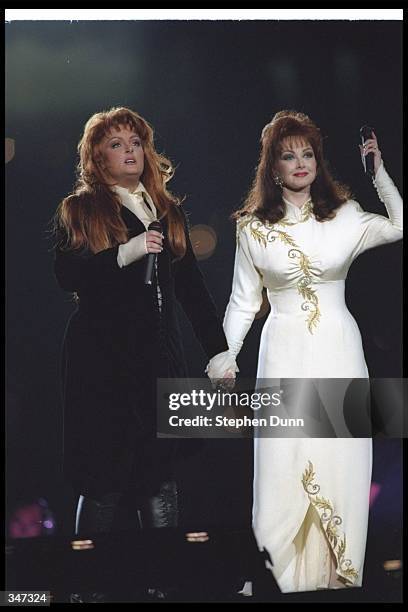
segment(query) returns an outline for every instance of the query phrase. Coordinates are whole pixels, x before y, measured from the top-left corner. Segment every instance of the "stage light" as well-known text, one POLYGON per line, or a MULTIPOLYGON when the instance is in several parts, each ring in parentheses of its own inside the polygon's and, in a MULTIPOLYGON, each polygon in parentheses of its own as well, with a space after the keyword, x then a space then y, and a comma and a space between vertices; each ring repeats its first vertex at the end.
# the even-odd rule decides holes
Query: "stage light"
POLYGON ((190 231, 190 237, 194 253, 198 260, 203 260, 211 257, 216 247, 217 241, 217 235, 213 228, 207 225, 199 224, 192 227, 190 231))
POLYGON ((381 490, 381 485, 377 483, 373 482, 371 484, 369 496, 369 504, 370 508, 373 505, 377 498, 381 490))
POLYGON ((384 562, 383 566, 385 571, 396 571, 402 569, 402 561, 400 560, 388 560, 384 562))
POLYGON ((71 542, 72 551, 73 550, 88 550, 96 548, 92 540, 75 540, 71 542))
POLYGON ((186 540, 188 542, 206 542, 209 540, 209 536, 207 532, 190 532, 185 534, 186 540))
POLYGON ((14 139, 9 138, 5 138, 5 163, 7 163, 12 160, 15 154, 15 143, 14 139))
POLYGON ((36 537, 46 535, 51 535, 55 530, 55 520, 53 515, 48 506, 47 502, 43 497, 31 503, 23 504, 15 510, 10 519, 8 527, 9 536, 15 538, 23 538, 36 537))

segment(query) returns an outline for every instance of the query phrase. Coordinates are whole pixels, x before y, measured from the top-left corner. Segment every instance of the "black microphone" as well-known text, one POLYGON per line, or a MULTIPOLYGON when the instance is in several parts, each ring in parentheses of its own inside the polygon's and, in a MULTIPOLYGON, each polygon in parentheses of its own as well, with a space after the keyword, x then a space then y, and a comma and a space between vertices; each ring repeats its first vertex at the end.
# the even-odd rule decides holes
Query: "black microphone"
MULTIPOLYGON (((147 285, 151 285, 153 281, 154 272, 157 258, 157 253, 148 253, 146 262, 145 279, 144 283, 147 285)), ((148 225, 148 230, 152 230, 157 231, 161 233, 162 231, 162 227, 159 221, 154 221, 148 225)))
MULTIPOLYGON (((362 159, 365 173, 370 176, 374 176, 374 153, 369 153, 367 156, 362 155, 362 159)), ((372 138, 373 128, 367 125, 365 125, 360 128, 360 135, 362 144, 364 144, 366 140, 372 138)))

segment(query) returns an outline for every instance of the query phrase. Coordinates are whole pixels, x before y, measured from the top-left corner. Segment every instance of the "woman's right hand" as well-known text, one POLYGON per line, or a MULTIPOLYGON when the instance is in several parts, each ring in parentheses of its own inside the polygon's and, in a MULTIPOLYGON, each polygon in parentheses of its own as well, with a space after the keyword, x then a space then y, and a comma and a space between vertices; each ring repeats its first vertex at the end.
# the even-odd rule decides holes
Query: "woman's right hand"
POLYGON ((118 264, 121 268, 141 259, 150 253, 156 254, 163 251, 163 234, 153 230, 147 230, 147 231, 132 238, 123 244, 119 245, 118 254, 118 264))
POLYGON ((163 249, 163 234, 154 230, 148 230, 146 233, 146 248, 148 253, 160 253, 163 249))

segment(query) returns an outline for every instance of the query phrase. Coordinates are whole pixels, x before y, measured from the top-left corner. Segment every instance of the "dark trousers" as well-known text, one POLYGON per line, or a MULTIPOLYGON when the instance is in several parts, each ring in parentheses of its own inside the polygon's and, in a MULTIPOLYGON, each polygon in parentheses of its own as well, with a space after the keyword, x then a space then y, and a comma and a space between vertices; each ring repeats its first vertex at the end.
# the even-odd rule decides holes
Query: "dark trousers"
POLYGON ((88 536, 93 533, 106 533, 133 528, 146 528, 177 527, 177 490, 176 483, 170 480, 161 483, 154 495, 139 496, 137 500, 128 493, 112 492, 104 495, 98 499, 93 499, 87 496, 80 495, 77 506, 75 528, 75 536, 88 536))

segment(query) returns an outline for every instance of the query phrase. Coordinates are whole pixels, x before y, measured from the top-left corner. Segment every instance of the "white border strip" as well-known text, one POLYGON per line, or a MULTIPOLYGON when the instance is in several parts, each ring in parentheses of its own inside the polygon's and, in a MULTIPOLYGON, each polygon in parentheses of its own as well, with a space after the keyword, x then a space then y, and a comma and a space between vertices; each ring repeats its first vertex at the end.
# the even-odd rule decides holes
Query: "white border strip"
POLYGON ((30 20, 40 21, 45 20, 64 20, 73 21, 92 20, 96 21, 103 20, 111 20, 115 21, 126 20, 229 20, 340 20, 403 20, 403 9, 186 9, 51 9, 5 9, 5 21, 30 20))

